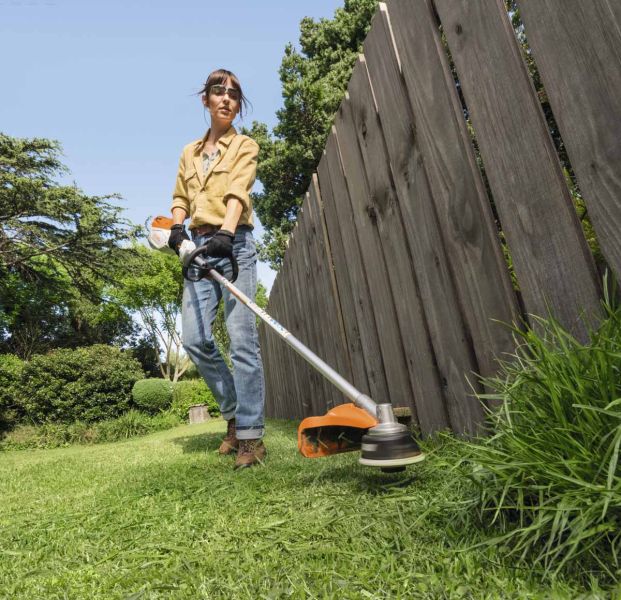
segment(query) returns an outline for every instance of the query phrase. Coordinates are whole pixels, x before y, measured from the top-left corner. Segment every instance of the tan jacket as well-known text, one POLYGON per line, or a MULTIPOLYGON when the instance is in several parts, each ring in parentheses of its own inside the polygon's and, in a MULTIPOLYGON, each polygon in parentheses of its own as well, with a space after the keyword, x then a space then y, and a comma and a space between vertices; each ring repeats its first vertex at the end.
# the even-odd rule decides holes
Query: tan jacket
POLYGON ((253 225, 251 191, 256 175, 257 158, 259 149, 258 144, 248 136, 238 134, 234 127, 230 128, 218 141, 217 145, 221 155, 211 164, 207 173, 203 173, 203 161, 200 150, 206 137, 195 141, 185 146, 181 155, 173 198, 172 208, 182 207, 191 219, 189 227, 192 229, 205 224, 222 225, 226 210, 226 202, 233 196, 239 199, 244 206, 238 225, 253 225))

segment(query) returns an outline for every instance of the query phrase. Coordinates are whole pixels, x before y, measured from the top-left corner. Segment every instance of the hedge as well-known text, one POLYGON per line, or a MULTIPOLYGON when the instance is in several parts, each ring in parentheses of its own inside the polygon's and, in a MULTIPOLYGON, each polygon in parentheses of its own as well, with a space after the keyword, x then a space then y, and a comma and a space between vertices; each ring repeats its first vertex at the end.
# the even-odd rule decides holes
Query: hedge
POLYGON ((19 425, 0 440, 0 451, 39 448, 53 448, 67 446, 73 444, 91 444, 112 442, 171 428, 180 424, 181 420, 175 415, 170 412, 161 413, 155 416, 148 415, 135 410, 131 410, 116 419, 106 420, 95 423, 86 423, 82 421, 67 424, 61 423, 49 423, 37 426, 27 425, 19 425))
POLYGON ((24 365, 24 361, 12 354, 2 354, 0 357, 0 431, 8 429, 17 421, 23 413, 23 409, 20 402, 19 393, 19 385, 21 381, 24 365))
POLYGON ((24 364, 19 391, 22 406, 29 421, 36 423, 67 423, 80 420, 88 423, 120 416, 131 408, 131 390, 136 381, 143 378, 144 374, 137 360, 114 346, 94 345, 75 349, 58 349, 44 355, 36 355, 28 362, 24 364))
POLYGON ((220 416, 220 409, 212 393, 202 379, 190 379, 180 381, 176 383, 173 391, 172 412, 176 414, 183 419, 187 419, 190 406, 200 404, 204 404, 208 406, 208 411, 211 416, 220 416))
POLYGON ((139 409, 149 414, 156 414, 171 407, 173 396, 173 382, 167 379, 155 378, 137 380, 132 389, 132 397, 135 404, 139 409))

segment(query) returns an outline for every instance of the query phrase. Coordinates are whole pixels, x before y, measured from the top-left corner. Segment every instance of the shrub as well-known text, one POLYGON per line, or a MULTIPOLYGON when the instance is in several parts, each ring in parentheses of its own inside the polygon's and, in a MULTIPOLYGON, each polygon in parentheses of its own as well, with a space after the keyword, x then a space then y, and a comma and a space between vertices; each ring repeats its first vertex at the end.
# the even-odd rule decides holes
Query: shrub
POLYGON ((537 319, 537 330, 515 331, 521 342, 513 362, 503 364, 501 375, 485 382, 495 393, 489 396, 501 401, 500 409, 491 413, 495 435, 478 443, 459 442, 471 477, 478 489, 476 503, 484 522, 497 524, 502 534, 491 543, 505 542, 511 553, 543 565, 547 572, 557 572, 565 565, 581 566, 592 560, 611 577, 618 578, 621 549, 621 470, 619 460, 621 441, 621 311, 607 307, 608 315, 586 345, 581 344, 552 320, 537 319))
POLYGON ((35 423, 61 422, 65 423, 81 420, 88 422, 117 417, 127 411, 131 404, 131 390, 135 381, 143 377, 143 373, 137 361, 129 355, 112 346, 94 345, 87 347, 55 350, 45 355, 36 355, 24 365, 21 391, 23 405, 28 417, 35 423))
POLYGON ((24 362, 17 356, 10 354, 0 355, 0 431, 11 428, 19 419, 23 411, 21 408, 19 400, 19 388, 22 377, 24 362))
POLYGON ((67 424, 61 423, 47 423, 39 426, 25 425, 20 425, 6 435, 0 442, 0 450, 12 450, 36 448, 53 448, 65 446, 72 444, 91 444, 115 441, 171 428, 180 424, 181 420, 171 412, 161 413, 155 416, 147 415, 131 409, 123 415, 115 419, 101 421, 96 423, 86 423, 82 421, 67 424))
POLYGON ((174 427, 180 424, 180 419, 170 412, 162 412, 153 416, 134 410, 130 410, 119 418, 103 422, 98 424, 97 428, 99 435, 99 440, 109 442, 141 435, 157 431, 174 427))
POLYGON ((173 393, 172 412, 182 419, 187 419, 190 406, 200 404, 204 404, 208 406, 208 411, 211 416, 216 416, 220 415, 220 409, 212 393, 202 379, 186 380, 180 381, 175 384, 173 393))
POLYGON ((143 379, 136 382, 132 390, 133 401, 138 408, 150 414, 156 414, 161 411, 167 410, 171 407, 173 392, 173 384, 169 379, 154 378, 150 379, 143 379))

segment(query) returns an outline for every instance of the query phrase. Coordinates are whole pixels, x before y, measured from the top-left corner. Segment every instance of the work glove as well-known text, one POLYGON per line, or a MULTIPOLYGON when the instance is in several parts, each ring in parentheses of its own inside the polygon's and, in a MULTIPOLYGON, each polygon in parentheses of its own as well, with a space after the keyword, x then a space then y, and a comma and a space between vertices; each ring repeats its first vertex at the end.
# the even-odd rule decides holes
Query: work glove
POLYGON ((234 234, 226 230, 221 229, 206 243, 206 254, 212 257, 217 257, 232 258, 233 254, 233 246, 234 234))
POLYGON ((171 227, 168 243, 169 247, 179 254, 179 248, 181 244, 184 240, 191 240, 186 231, 183 224, 176 224, 171 227))

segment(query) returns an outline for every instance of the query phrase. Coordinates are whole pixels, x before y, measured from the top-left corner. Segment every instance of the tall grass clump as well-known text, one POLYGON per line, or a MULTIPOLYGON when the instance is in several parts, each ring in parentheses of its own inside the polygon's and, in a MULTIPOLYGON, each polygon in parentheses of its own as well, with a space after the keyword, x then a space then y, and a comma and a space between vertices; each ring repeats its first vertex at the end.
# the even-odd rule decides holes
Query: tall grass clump
POLYGON ((606 316, 599 328, 591 333, 589 343, 581 344, 553 319, 536 319, 535 329, 515 330, 518 346, 512 361, 504 363, 497 377, 484 380, 491 392, 484 397, 498 401, 499 407, 490 413, 493 436, 475 442, 461 441, 461 465, 475 485, 478 513, 487 526, 495 526, 499 534, 489 542, 505 544, 511 555, 531 564, 542 566, 548 574, 554 574, 564 567, 602 570, 608 578, 617 579, 621 573, 619 562, 621 546, 621 471, 619 461, 621 441, 621 310, 606 303, 606 316))

